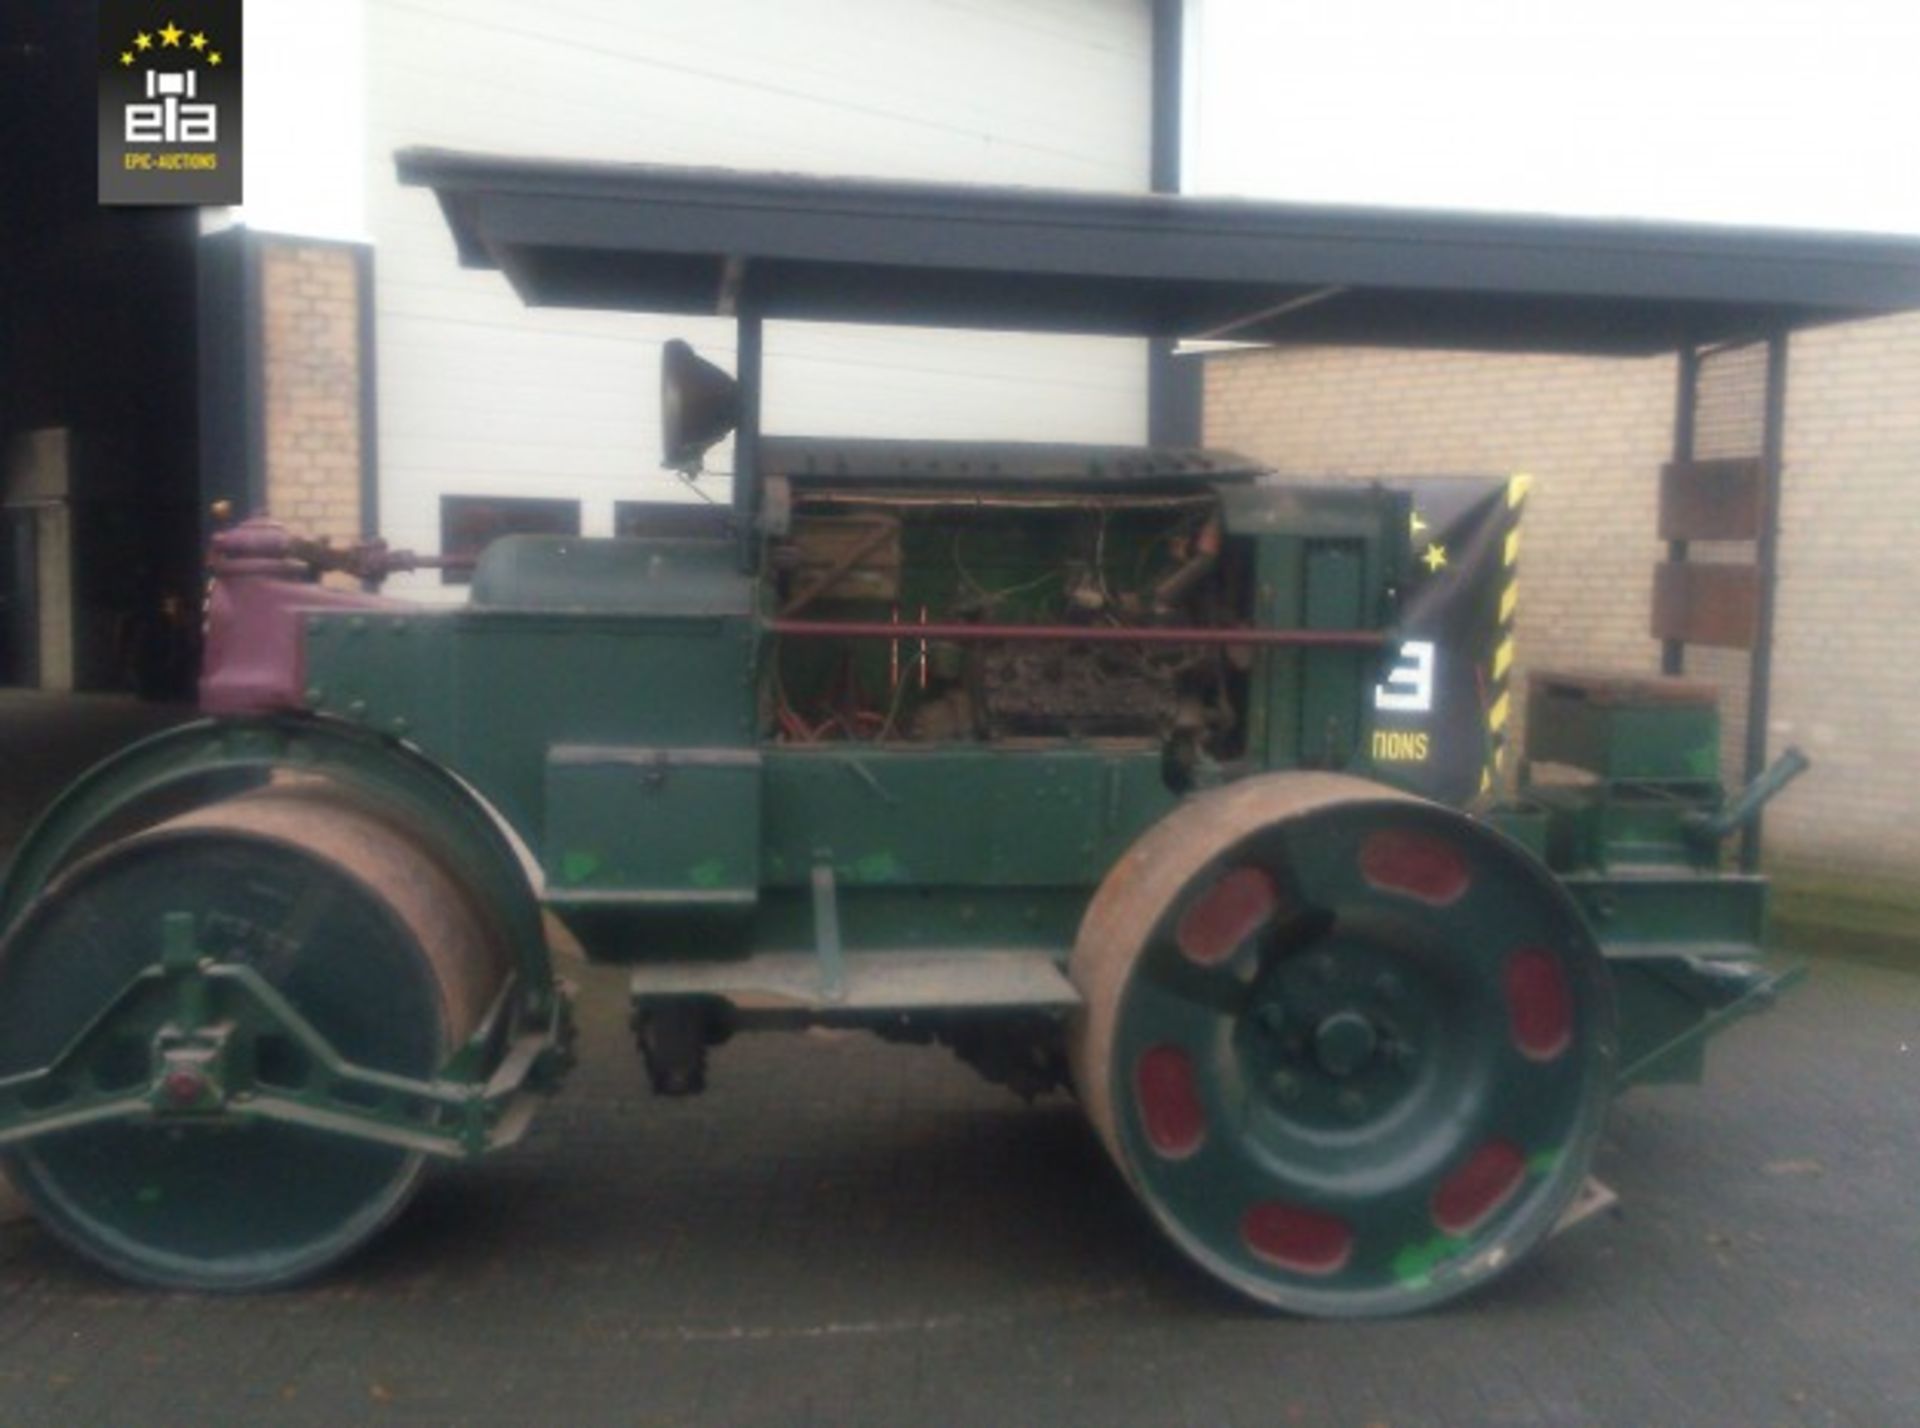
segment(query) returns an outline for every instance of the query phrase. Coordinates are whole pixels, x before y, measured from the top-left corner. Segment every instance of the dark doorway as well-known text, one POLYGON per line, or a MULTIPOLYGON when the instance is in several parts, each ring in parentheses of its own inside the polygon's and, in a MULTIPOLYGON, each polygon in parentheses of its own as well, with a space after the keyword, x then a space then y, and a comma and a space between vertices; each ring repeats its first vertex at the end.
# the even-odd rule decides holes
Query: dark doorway
POLYGON ((0 583, 0 685, 38 684, 176 698, 189 692, 192 663, 180 650, 193 636, 200 534, 198 265, 201 216, 195 209, 102 208, 96 197, 95 5, 0 2, 0 279, 0 509, 7 510, 6 577, 0 583), (39 530, 37 558, 23 557, 22 526, 39 530), (23 584, 35 591, 39 610, 27 610, 20 593, 23 584), (57 650, 40 633, 57 631, 57 650), (36 630, 36 651, 22 632, 36 630))
POLYGON ((0 685, 33 685, 39 683, 38 643, 37 562, 35 556, 36 518, 31 511, 0 510, 0 685))

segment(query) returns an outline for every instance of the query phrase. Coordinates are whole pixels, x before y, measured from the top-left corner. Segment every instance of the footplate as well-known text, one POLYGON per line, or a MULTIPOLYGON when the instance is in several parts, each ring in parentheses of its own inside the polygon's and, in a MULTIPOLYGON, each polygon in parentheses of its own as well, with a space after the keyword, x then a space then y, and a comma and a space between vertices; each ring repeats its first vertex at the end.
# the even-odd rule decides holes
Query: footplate
POLYGON ((636 968, 629 985, 636 1006, 668 999, 698 998, 722 1001, 748 1017, 761 1013, 858 1019, 894 1013, 933 1012, 1035 1011, 1063 1013, 1079 1005, 1080 998, 1062 971, 1055 953, 1046 949, 955 949, 843 952, 836 966, 825 970, 820 956, 805 952, 763 954, 736 961, 666 963, 636 968))

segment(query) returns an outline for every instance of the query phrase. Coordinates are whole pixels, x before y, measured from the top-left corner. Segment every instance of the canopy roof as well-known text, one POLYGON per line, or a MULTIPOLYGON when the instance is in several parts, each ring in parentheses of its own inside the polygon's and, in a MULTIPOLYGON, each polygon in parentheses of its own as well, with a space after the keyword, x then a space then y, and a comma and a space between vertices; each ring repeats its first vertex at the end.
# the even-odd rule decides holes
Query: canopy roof
POLYGON ((1920 241, 1886 237, 906 182, 504 157, 411 148, 397 155, 401 180, 436 190, 466 266, 500 268, 529 304, 707 314, 751 310, 772 318, 1300 343, 1360 344, 1634 355, 1755 337, 1776 330, 1920 307, 1920 241))

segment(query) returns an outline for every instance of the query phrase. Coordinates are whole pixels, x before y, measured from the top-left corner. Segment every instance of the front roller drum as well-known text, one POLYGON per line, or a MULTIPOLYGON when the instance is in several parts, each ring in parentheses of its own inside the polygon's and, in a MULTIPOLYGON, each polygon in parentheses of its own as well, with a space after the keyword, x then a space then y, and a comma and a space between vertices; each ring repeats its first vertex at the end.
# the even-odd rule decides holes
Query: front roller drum
MULTIPOLYGON (((51 1063, 135 976, 162 959, 162 929, 171 915, 189 914, 202 956, 252 968, 346 1059, 368 1069, 430 1081, 480 1025, 508 982, 508 951, 473 899, 417 832, 373 804, 320 783, 291 782, 191 812, 97 852, 51 884, 0 949, 0 1078, 51 1063)), ((423 1155, 298 1124, 219 1117, 104 1121, 30 1141, 6 1159, 6 1171, 52 1233, 124 1277, 174 1288, 256 1290, 308 1277, 358 1248, 401 1211, 424 1173, 423 1155)), ((264 1083, 299 1077, 299 1048, 262 1037, 248 1048, 250 1074, 264 1083)), ((89 1072, 101 1083, 149 1074, 151 1046, 106 1044, 89 1072)))
POLYGON ((1605 964, 1577 911, 1547 872, 1514 845, 1458 813, 1352 777, 1299 773, 1255 777, 1189 800, 1141 838, 1113 869, 1089 906, 1069 967, 1086 1003, 1070 1035, 1075 1080, 1093 1125, 1141 1201, 1181 1250, 1221 1281, 1267 1305, 1318 1316, 1403 1313, 1453 1298, 1515 1263, 1550 1232, 1581 1186, 1603 1117, 1614 1061, 1613 1003, 1605 964))

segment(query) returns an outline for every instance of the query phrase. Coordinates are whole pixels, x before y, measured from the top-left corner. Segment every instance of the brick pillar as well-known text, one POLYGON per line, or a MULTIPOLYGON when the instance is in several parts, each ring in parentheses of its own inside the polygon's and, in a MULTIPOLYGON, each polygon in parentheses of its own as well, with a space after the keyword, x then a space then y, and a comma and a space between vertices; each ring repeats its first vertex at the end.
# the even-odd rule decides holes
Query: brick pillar
POLYGON ((371 274, 366 252, 356 246, 264 235, 259 240, 260 359, 263 400, 264 506, 273 516, 305 534, 343 541, 359 538, 373 513, 362 510, 371 413, 362 411, 362 395, 369 390, 370 334, 363 332, 371 274))

